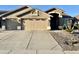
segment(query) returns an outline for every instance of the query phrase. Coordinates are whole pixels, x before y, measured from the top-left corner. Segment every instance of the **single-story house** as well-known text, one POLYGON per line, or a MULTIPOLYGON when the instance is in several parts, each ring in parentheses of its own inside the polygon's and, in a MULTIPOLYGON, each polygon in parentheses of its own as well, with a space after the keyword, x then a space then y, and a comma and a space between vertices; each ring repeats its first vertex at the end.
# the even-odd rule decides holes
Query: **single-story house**
POLYGON ((62 9, 57 8, 53 8, 46 11, 45 12, 37 9, 31 8, 33 7, 26 6, 22 6, 22 7, 12 11, 8 12, 5 13, 0 15, 0 19, 3 20, 1 22, 1 26, 3 30, 24 30, 28 31, 37 30, 56 30, 60 29, 60 26, 64 26, 65 25, 65 21, 63 20, 69 20, 70 18, 70 21, 72 17, 66 14, 65 13, 62 9))
POLYGON ((2 19, 2 28, 8 30, 17 30, 17 29, 21 30, 19 29, 28 31, 35 30, 49 30, 50 28, 49 29, 50 24, 49 26, 50 15, 40 10, 34 9, 28 6, 22 6, 22 7, 12 11, 5 13, 0 16, 2 19))

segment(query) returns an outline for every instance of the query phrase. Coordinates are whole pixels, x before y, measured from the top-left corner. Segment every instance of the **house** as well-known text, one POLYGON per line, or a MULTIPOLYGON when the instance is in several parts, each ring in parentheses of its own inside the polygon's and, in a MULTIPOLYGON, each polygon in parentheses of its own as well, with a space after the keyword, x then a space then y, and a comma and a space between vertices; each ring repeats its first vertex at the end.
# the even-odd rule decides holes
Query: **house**
POLYGON ((58 30, 64 28, 62 27, 67 27, 67 23, 70 22, 69 24, 71 24, 72 20, 71 22, 72 17, 68 15, 64 12, 64 10, 57 8, 53 8, 46 11, 45 12, 37 9, 31 8, 33 7, 26 6, 22 6, 22 7, 12 11, 10 11, 0 15, 0 17, 2 21, 1 22, 1 26, 3 30, 24 30, 28 31, 37 30, 58 30))
POLYGON ((51 18, 50 22, 51 30, 53 30, 62 29, 64 26, 66 29, 68 25, 71 25, 73 17, 70 16, 65 13, 64 10, 57 8, 53 8, 46 11, 46 13, 47 13, 52 16, 49 18, 51 18))
POLYGON ((75 15, 75 20, 79 25, 79 15, 78 15, 76 17, 75 15))
POLYGON ((74 29, 79 29, 79 15, 78 15, 74 17, 74 29))
POLYGON ((21 30, 31 31, 34 30, 50 30, 49 26, 50 26, 49 22, 50 18, 50 15, 40 10, 34 9, 28 6, 22 6, 22 7, 12 11, 5 13, 1 15, 0 16, 2 20, 2 29, 11 30, 18 30, 16 29, 21 30))

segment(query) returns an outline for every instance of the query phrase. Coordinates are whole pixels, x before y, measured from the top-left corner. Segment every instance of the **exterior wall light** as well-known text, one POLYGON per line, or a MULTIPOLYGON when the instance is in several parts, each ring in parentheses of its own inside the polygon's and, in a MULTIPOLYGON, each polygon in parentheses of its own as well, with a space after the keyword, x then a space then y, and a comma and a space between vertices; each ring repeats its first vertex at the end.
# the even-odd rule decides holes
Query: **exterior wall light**
POLYGON ((19 21, 21 18, 18 18, 19 21))
POLYGON ((7 18, 2 18, 2 20, 5 20, 7 18))

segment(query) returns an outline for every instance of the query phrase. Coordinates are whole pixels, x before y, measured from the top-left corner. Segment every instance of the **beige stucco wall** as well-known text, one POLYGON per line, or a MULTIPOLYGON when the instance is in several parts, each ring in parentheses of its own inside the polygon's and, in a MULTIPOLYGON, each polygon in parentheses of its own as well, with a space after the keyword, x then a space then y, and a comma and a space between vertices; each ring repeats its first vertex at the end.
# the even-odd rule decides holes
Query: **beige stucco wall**
POLYGON ((31 12, 28 14, 21 17, 22 18, 50 18, 50 15, 44 12, 39 10, 34 10, 36 11, 34 12, 39 11, 39 15, 38 17, 38 13, 34 14, 31 13, 31 12))
POLYGON ((62 17, 62 13, 65 12, 59 9, 55 10, 54 10, 50 12, 48 12, 48 14, 52 13, 56 13, 59 14, 59 17, 62 17))

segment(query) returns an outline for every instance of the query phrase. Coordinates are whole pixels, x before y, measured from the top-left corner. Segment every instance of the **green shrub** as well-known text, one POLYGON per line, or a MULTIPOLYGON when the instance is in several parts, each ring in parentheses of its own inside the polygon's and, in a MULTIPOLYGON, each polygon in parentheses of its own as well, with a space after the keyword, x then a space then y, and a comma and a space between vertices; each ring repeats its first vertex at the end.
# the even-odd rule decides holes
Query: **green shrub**
POLYGON ((66 29, 67 32, 72 32, 74 30, 72 29, 66 29))

